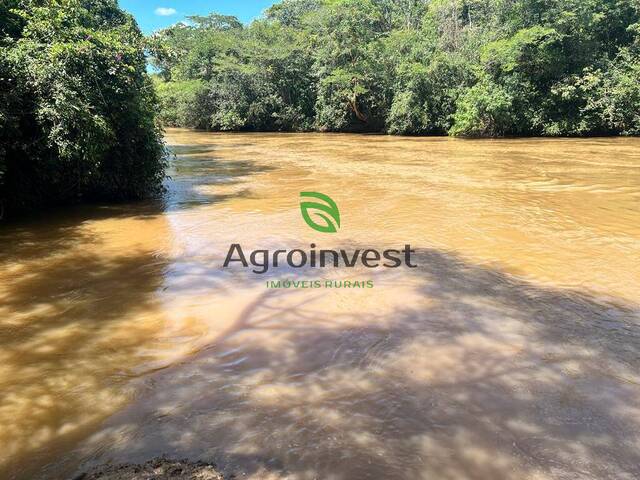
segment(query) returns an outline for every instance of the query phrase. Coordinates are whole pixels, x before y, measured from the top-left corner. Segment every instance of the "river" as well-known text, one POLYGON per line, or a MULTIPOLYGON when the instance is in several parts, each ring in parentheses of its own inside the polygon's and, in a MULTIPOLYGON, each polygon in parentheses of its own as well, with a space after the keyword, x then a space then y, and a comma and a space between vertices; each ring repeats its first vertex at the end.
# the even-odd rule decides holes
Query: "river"
POLYGON ((163 454, 217 462, 221 470, 257 479, 617 479, 640 479, 640 138, 470 140, 331 134, 220 134, 169 129, 166 140, 175 153, 163 201, 121 205, 80 207, 0 226, 0 479, 65 478, 104 462, 138 462, 163 454), (318 248, 354 250, 412 247, 417 267, 291 268, 284 263, 260 275, 236 262, 222 269, 229 246, 239 243, 244 251, 309 248, 313 242, 318 248), (309 228, 299 212, 302 191, 324 192, 338 204, 341 220, 338 233, 322 233, 309 228), (268 281, 372 282, 372 288, 285 288, 269 288, 268 281))

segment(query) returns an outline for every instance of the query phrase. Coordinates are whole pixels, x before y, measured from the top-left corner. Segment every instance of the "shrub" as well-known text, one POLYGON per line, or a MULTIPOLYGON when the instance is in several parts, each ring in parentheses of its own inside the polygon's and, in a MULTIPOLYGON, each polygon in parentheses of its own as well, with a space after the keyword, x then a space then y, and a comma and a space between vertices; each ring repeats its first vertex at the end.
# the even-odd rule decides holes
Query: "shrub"
POLYGON ((114 200, 138 198, 159 191, 164 174, 164 148, 160 129, 155 120, 157 102, 153 87, 146 71, 142 37, 132 17, 119 9, 115 0, 59 0, 46 3, 28 0, 14 3, 9 10, 11 17, 8 22, 3 16, 0 44, 0 76, 2 84, 0 168, 1 172, 0 199, 9 215, 47 205, 74 203, 85 200, 114 200))

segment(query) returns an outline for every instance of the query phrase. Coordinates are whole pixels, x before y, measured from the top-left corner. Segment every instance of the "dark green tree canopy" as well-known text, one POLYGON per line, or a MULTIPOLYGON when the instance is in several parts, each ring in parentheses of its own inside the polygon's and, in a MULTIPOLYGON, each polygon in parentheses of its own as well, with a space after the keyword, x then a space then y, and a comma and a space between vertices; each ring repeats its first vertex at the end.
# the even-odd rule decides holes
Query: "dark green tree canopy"
POLYGON ((140 197, 158 190, 164 175, 163 147, 160 130, 155 121, 156 98, 146 70, 142 36, 131 16, 120 10, 115 0, 53 0, 44 2, 32 0, 4 0, 0 17, 0 201, 8 213, 35 208, 43 204, 71 203, 87 199, 115 199, 140 197))
POLYGON ((639 3, 632 0, 283 0, 267 10, 263 18, 242 29, 234 19, 214 15, 153 34, 150 43, 151 59, 160 72, 157 82, 163 106, 162 115, 165 124, 214 129, 373 131, 403 134, 508 135, 561 135, 638 134, 639 87, 636 81, 640 54, 638 47, 639 3))

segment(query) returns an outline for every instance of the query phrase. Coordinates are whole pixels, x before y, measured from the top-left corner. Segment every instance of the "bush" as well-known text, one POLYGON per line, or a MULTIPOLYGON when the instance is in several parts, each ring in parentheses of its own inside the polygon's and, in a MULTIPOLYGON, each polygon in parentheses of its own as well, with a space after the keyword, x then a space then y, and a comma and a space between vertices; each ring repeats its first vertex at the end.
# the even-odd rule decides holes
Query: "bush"
POLYGON ((163 81, 156 77, 154 82, 160 103, 160 110, 159 119, 163 125, 171 127, 185 127, 199 129, 205 129, 210 128, 210 109, 207 99, 208 93, 205 82, 198 80, 188 80, 168 82, 163 81))
POLYGON ((502 136, 509 133, 514 125, 518 123, 513 113, 513 97, 503 88, 489 81, 485 81, 477 84, 466 92, 459 100, 454 118, 454 125, 450 130, 451 135, 478 137, 491 137, 502 136))
POLYGON ((85 200, 114 200, 138 198, 159 191, 164 174, 164 150, 161 131, 155 121, 157 102, 151 82, 146 73, 146 64, 143 52, 143 39, 132 17, 119 9, 115 0, 62 0, 43 3, 29 0, 11 4, 10 16, 3 16, 0 43, 0 76, 2 84, 2 103, 0 107, 1 144, 0 157, 0 199, 9 215, 47 205, 76 203, 85 200))

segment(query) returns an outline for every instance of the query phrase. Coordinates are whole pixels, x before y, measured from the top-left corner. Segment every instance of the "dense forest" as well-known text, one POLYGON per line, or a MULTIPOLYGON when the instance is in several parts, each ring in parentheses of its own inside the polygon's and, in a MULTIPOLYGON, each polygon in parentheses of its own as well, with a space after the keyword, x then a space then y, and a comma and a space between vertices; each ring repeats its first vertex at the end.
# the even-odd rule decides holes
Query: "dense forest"
POLYGON ((544 135, 637 135, 640 131, 640 5, 637 0, 285 0, 268 9, 263 17, 244 27, 235 17, 213 14, 204 17, 196 16, 152 35, 148 40, 148 53, 157 73, 155 80, 162 106, 161 116, 165 125, 214 130, 367 131, 401 134, 447 134, 465 136, 544 135))
POLYGON ((156 122, 157 100, 152 83, 147 73, 143 37, 132 17, 118 8, 117 0, 0 0, 0 218, 48 205, 73 203, 93 199, 124 199, 137 198, 158 191, 164 176, 165 158, 161 130, 156 122))

